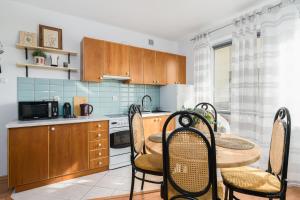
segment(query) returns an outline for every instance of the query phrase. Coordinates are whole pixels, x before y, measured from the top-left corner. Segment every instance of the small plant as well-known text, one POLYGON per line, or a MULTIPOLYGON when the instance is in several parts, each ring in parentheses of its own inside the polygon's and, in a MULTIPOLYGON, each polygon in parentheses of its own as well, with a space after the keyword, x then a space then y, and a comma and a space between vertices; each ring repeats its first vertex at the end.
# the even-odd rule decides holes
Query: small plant
MULTIPOLYGON (((204 117, 209 123, 209 124, 213 125, 215 123, 214 120, 214 119, 211 113, 210 112, 200 108, 191 109, 193 108, 188 108, 183 110, 195 112, 200 115, 204 117)), ((200 120, 201 119, 196 118, 198 117, 193 116, 192 119, 193 117, 194 124, 198 124, 200 120)))
POLYGON ((32 54, 33 57, 44 57, 46 59, 47 56, 46 55, 44 52, 38 49, 39 50, 35 50, 32 54))

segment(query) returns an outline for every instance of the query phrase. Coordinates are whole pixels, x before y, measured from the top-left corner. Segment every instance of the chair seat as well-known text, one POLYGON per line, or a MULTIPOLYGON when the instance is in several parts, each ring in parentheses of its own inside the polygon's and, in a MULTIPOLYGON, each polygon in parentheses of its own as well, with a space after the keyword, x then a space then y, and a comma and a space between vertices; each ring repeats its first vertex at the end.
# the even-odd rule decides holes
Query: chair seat
POLYGON ((252 191, 264 193, 276 193, 280 191, 280 182, 277 177, 269 173, 256 168, 248 167, 240 167, 236 168, 231 168, 223 169, 221 170, 221 174, 223 178, 224 183, 226 183, 226 185, 232 186, 239 189, 243 189, 248 191, 252 191))
MULTIPOLYGON (((223 186, 222 182, 218 182, 217 184, 217 188, 218 196, 220 199, 223 199, 223 186)), ((169 199, 179 194, 173 187, 169 185, 168 192, 168 197, 169 199)), ((211 188, 205 195, 198 197, 195 199, 202 200, 211 200, 212 198, 211 190, 212 192, 211 188)))
POLYGON ((162 156, 157 155, 153 154, 145 154, 140 156, 135 159, 135 163, 136 167, 140 168, 140 169, 149 171, 158 172, 163 172, 163 167, 162 156))

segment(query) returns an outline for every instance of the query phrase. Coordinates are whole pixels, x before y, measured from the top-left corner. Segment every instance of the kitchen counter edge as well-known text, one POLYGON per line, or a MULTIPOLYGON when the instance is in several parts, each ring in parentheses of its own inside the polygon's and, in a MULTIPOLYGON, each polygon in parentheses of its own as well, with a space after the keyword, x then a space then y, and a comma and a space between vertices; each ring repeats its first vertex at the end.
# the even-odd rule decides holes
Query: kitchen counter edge
POLYGON ((37 126, 57 125, 64 124, 83 123, 88 122, 102 121, 106 121, 110 119, 109 118, 105 116, 90 116, 86 117, 68 118, 60 118, 62 117, 55 119, 35 120, 23 121, 18 120, 8 123, 6 126, 7 129, 14 128, 32 127, 37 126))

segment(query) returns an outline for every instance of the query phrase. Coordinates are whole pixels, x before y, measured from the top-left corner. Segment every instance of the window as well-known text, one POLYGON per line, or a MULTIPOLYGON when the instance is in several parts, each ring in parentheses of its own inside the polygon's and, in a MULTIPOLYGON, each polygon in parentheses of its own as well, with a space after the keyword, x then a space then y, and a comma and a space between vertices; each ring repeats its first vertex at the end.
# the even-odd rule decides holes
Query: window
POLYGON ((230 42, 220 45, 214 47, 214 104, 218 112, 221 113, 225 114, 229 114, 230 110, 230 76, 231 54, 231 42, 230 42))

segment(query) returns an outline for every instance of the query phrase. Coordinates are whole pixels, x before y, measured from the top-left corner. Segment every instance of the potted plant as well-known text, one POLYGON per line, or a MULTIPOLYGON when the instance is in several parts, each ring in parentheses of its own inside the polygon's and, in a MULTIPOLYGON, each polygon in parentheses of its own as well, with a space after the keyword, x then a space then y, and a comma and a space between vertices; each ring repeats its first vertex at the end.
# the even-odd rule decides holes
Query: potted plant
MULTIPOLYGON (((200 108, 196 108, 192 109, 193 108, 188 108, 183 110, 190 111, 191 111, 195 112, 200 115, 204 117, 209 123, 213 128, 214 122, 215 124, 214 119, 211 113, 205 110, 200 108)), ((192 118, 194 122, 193 126, 195 127, 199 124, 200 120, 194 116, 192 118)))
POLYGON ((35 64, 42 65, 46 64, 45 63, 45 60, 47 56, 46 55, 44 52, 38 49, 36 50, 32 53, 33 59, 35 64))

